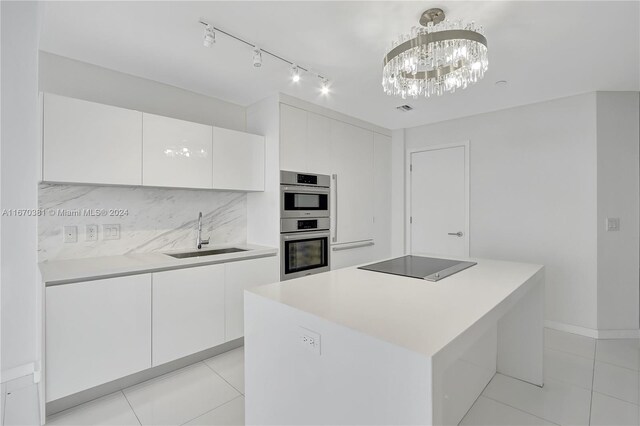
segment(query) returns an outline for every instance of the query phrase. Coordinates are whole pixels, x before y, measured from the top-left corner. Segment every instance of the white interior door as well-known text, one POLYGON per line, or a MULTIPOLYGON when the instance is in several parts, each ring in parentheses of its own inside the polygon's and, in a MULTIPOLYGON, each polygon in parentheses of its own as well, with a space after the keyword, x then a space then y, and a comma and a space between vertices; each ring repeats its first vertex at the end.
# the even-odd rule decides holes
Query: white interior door
POLYGON ((446 256, 468 256, 468 171, 467 162, 468 146, 460 145, 411 153, 410 190, 410 253, 415 254, 432 254, 446 256))

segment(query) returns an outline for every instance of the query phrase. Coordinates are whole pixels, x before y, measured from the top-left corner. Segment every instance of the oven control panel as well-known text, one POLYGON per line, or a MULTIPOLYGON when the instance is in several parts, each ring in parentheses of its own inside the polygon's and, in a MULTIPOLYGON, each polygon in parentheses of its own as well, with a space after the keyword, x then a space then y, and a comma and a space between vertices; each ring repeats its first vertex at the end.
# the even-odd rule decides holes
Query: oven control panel
POLYGON ((286 218, 281 220, 281 233, 298 232, 310 231, 329 230, 330 226, 330 222, 329 218, 315 218, 311 219, 301 218, 286 218))

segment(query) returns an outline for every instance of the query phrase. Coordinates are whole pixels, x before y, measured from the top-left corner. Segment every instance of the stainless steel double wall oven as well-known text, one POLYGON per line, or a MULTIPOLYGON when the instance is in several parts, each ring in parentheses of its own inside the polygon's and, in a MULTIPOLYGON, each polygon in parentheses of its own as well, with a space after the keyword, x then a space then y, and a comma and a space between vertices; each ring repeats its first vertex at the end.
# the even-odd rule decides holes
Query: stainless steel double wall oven
POLYGON ((281 171, 281 268, 281 280, 285 280, 330 270, 330 205, 330 176, 324 175, 281 171))

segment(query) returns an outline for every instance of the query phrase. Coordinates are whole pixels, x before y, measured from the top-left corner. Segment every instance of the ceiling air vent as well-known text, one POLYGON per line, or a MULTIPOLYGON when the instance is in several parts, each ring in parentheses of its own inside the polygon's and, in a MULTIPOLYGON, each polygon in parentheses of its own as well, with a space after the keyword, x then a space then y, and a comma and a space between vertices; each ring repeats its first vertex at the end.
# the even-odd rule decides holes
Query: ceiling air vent
POLYGON ((402 112, 407 112, 413 110, 413 109, 414 108, 407 104, 399 106, 398 106, 395 108, 402 112))

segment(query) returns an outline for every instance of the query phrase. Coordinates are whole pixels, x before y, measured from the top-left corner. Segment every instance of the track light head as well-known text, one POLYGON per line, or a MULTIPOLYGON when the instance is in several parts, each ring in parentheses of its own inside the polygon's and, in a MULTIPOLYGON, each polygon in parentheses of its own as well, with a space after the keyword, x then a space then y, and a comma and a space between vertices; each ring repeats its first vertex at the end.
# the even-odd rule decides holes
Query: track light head
POLYGON ((253 66, 256 67, 261 67, 262 63, 262 56, 261 51, 260 49, 256 47, 253 51, 253 66))
POLYGON ((204 28, 204 36, 203 45, 208 48, 212 47, 215 43, 216 41, 215 37, 215 33, 212 26, 208 24, 206 24, 204 28))
POLYGON ((329 82, 326 78, 322 78, 321 87, 321 94, 324 95, 328 95, 330 90, 329 89, 329 82))
POLYGON ((300 80, 300 73, 299 69, 295 64, 292 68, 291 75, 292 80, 294 83, 298 83, 300 80))

